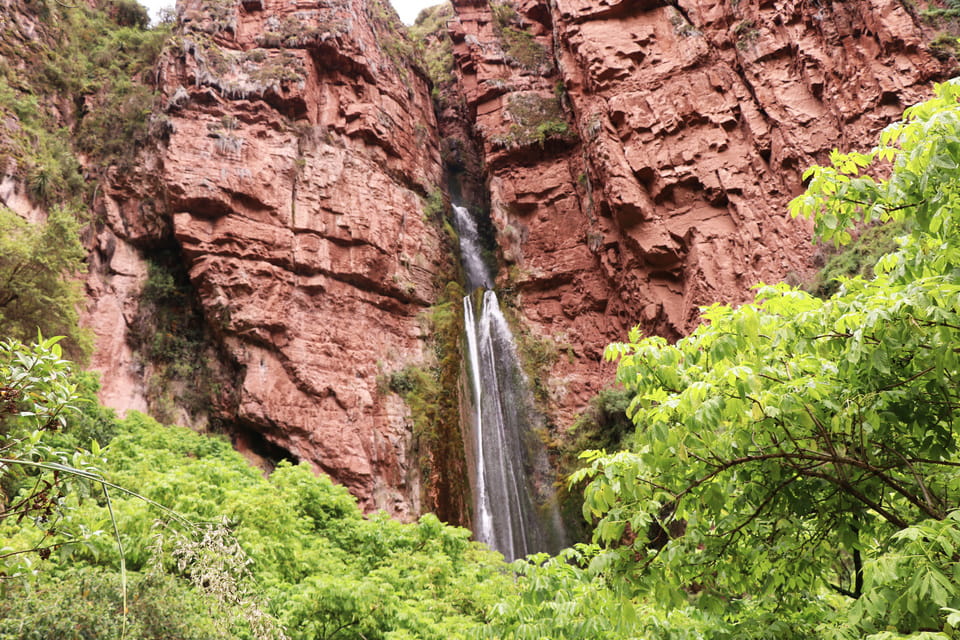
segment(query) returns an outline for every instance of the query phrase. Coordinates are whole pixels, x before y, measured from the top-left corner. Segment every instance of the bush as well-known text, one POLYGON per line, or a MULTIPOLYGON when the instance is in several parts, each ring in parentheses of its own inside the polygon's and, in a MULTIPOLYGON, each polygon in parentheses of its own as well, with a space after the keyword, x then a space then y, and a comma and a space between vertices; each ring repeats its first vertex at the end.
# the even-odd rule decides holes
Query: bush
POLYGON ((494 31, 500 40, 508 62, 531 71, 539 71, 545 74, 552 70, 553 60, 548 50, 540 44, 530 32, 526 30, 519 15, 513 6, 506 3, 491 3, 494 31))
POLYGON ((117 24, 124 27, 134 27, 140 29, 146 29, 149 25, 149 15, 147 9, 134 0, 113 0, 108 9, 108 13, 117 24))
MULTIPOLYGON (((88 566, 79 566, 60 572, 41 573, 32 581, 7 581, 4 597, 0 602, 0 640, 46 640, 55 638, 77 640, 120 640, 124 629, 122 587, 119 572, 88 566)), ((128 577, 128 611, 125 637, 141 640, 224 640, 237 637, 230 629, 231 620, 213 620, 207 603, 186 581, 158 573, 131 573, 128 577)))
POLYGON ((827 261, 814 280, 806 289, 821 298, 827 298, 838 291, 840 284, 839 278, 859 276, 869 279, 873 277, 873 269, 880 257, 895 251, 898 245, 896 239, 907 232, 906 226, 898 224, 867 226, 852 243, 838 250, 825 245, 823 250, 828 256, 827 261))
POLYGON ((567 123, 559 96, 555 94, 547 96, 534 92, 515 92, 510 94, 506 110, 513 122, 507 134, 494 137, 492 141, 495 146, 510 148, 536 145, 542 148, 549 141, 572 142, 576 136, 567 123))
POLYGON ((72 358, 84 360, 90 349, 89 333, 79 328, 77 308, 81 300, 79 284, 72 278, 82 270, 85 253, 79 241, 79 226, 73 213, 63 208, 54 208, 45 223, 34 227, 0 204, 0 323, 5 337, 27 341, 35 338, 38 330, 47 335, 66 335, 69 339, 63 346, 72 358))

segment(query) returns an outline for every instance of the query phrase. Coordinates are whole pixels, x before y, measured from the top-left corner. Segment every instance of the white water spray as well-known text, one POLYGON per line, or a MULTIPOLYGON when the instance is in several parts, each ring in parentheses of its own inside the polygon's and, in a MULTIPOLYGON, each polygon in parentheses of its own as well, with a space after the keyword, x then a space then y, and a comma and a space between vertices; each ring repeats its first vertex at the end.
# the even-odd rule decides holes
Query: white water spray
MULTIPOLYGON (((474 530, 476 538, 502 553, 509 560, 560 546, 562 534, 555 504, 535 505, 532 477, 535 467, 545 467, 543 448, 531 430, 536 414, 530 400, 527 382, 520 367, 512 334, 500 308, 496 293, 491 290, 492 278, 483 260, 476 224, 465 208, 454 206, 463 264, 469 289, 483 288, 479 314, 475 312, 472 293, 463 299, 467 347, 467 366, 471 384, 473 449, 475 462, 475 493, 474 530)), ((552 494, 548 486, 542 493, 552 494)))

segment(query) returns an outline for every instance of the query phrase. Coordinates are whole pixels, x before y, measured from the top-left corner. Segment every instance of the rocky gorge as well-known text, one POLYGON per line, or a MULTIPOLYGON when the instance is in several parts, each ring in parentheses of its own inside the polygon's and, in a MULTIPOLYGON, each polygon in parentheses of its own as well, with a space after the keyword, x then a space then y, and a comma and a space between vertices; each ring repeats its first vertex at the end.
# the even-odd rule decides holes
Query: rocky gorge
MULTIPOLYGON (((176 25, 148 81, 158 89, 153 136, 130 166, 111 166, 93 198, 96 221, 83 238, 90 253, 83 321, 95 334, 91 366, 102 374, 102 401, 116 409, 158 412, 166 401, 171 420, 222 429, 252 458, 305 460, 347 486, 367 511, 382 509, 407 521, 429 510, 452 522, 471 522, 458 417, 460 327, 448 308, 463 295, 447 205, 452 197, 490 219, 486 235, 515 333, 547 425, 546 439, 558 440, 614 373, 602 350, 633 326, 674 340, 696 325, 701 304, 746 301, 755 282, 807 278, 818 258, 806 221, 789 219, 785 204, 802 189, 802 171, 837 147, 858 148, 954 70, 956 60, 932 46, 935 30, 915 6, 895 0, 807 1, 520 0, 502 3, 459 0, 435 14, 426 57, 382 0, 180 0, 176 25), (189 296, 178 313, 193 317, 204 367, 151 387, 167 370, 150 361, 138 333, 159 255, 189 296), (430 413, 417 393, 425 384, 446 401, 446 411, 430 413), (191 408, 183 399, 196 391, 203 401, 191 408)), ((9 168, 2 201, 20 214, 34 215, 15 167, 9 168)), ((8 2, 20 33, 43 30, 27 6, 8 2)))

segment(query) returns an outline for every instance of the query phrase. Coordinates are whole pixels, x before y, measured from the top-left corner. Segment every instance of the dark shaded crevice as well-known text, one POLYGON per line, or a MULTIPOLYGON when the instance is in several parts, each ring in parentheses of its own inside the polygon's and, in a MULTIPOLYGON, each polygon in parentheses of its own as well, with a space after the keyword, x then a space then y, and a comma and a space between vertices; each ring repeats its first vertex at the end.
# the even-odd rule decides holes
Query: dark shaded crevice
POLYGON ((214 426, 214 431, 227 435, 235 449, 239 452, 253 464, 268 474, 272 472, 280 462, 288 462, 295 465, 301 460, 287 449, 266 436, 253 425, 237 423, 221 423, 214 426))
POLYGON ((171 238, 146 254, 149 264, 148 277, 142 291, 136 316, 128 326, 128 345, 138 354, 140 370, 144 378, 147 403, 151 414, 161 422, 170 423, 179 421, 178 410, 183 411, 193 419, 205 422, 236 403, 230 390, 237 388, 240 371, 234 360, 226 352, 217 337, 220 327, 216 312, 204 308, 197 290, 190 278, 188 264, 179 245, 171 238))

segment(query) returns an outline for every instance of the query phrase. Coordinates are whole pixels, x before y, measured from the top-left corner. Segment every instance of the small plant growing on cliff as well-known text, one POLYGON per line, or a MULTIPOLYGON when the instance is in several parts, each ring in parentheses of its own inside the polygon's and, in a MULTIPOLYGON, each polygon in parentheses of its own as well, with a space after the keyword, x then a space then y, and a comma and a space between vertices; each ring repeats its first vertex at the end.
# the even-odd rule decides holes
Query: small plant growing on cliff
POLYGON ((931 54, 939 60, 946 61, 953 57, 956 57, 960 48, 960 39, 956 36, 941 31, 931 42, 929 46, 931 54))
POLYGON ((833 247, 829 245, 822 245, 820 250, 825 257, 825 264, 811 284, 806 289, 821 298, 826 298, 837 292, 840 287, 839 279, 859 276, 870 280, 873 276, 873 267, 882 256, 890 253, 898 248, 897 238, 908 232, 906 226, 901 224, 873 225, 859 232, 851 243, 844 247, 833 247))
MULTIPOLYGON (((464 449, 460 429, 460 411, 458 389, 462 353, 460 343, 463 326, 461 303, 464 293, 462 287, 456 282, 450 281, 444 288, 439 301, 427 310, 423 318, 429 326, 433 344, 434 366, 410 365, 377 379, 381 388, 399 395, 410 409, 414 431, 420 450, 420 463, 427 485, 431 487, 444 487, 447 494, 447 500, 462 499, 470 492, 466 484, 464 449)), ((446 514, 440 513, 441 517, 451 517, 464 506, 437 504, 438 511, 453 510, 446 514)))
POLYGON ((398 74, 405 83, 410 84, 410 67, 421 67, 421 58, 417 49, 400 22, 396 12, 387 0, 371 0, 366 6, 367 14, 370 19, 380 50, 389 58, 398 74))
POLYGON ((130 340, 148 369, 148 402, 152 411, 160 419, 171 423, 175 420, 178 405, 195 415, 209 409, 213 377, 208 360, 208 331, 202 312, 197 306, 189 279, 175 252, 169 250, 157 252, 157 259, 150 264, 136 320, 131 328, 130 340))
POLYGON ((940 2, 931 2, 921 13, 922 18, 929 24, 933 25, 944 22, 948 23, 958 17, 960 17, 960 3, 956 0, 943 0, 940 2))
POLYGON ((507 111, 513 123, 508 133, 493 138, 493 145, 506 148, 536 145, 542 147, 549 141, 571 141, 576 136, 566 121, 560 101, 556 95, 547 96, 534 92, 516 93, 509 95, 507 111))
POLYGON ((683 37, 691 37, 700 35, 700 31, 695 28, 679 10, 672 6, 667 7, 669 20, 674 29, 674 32, 683 37))
POLYGON ((743 20, 732 29, 736 39, 736 47, 740 50, 745 50, 756 41, 759 36, 759 32, 753 20, 743 20))
POLYGON ((511 4, 505 3, 497 3, 495 2, 490 4, 491 13, 494 21, 495 28, 503 29, 520 20, 515 8, 511 4))
POLYGON ((500 40, 508 63, 517 66, 546 75, 553 71, 553 59, 548 50, 536 40, 532 33, 526 30, 519 15, 514 7, 507 3, 490 3, 494 31, 500 40))
POLYGON ((437 189, 430 192, 424 200, 424 216, 429 220, 443 220, 444 214, 446 210, 446 205, 444 200, 442 191, 437 189))
POLYGON ((80 127, 79 143, 80 148, 102 159, 104 163, 128 166, 133 163, 137 153, 150 139, 151 117, 157 105, 157 96, 153 90, 140 84, 121 80, 113 83, 103 97, 102 107, 84 118, 80 127))
POLYGON ((237 25, 238 2, 234 0, 205 0, 197 7, 182 11, 179 15, 180 23, 185 30, 192 31, 197 31, 213 35, 223 32, 235 32, 237 25))
POLYGON ((126 27, 134 27, 140 29, 146 29, 149 24, 149 15, 147 9, 134 0, 113 0, 110 4, 108 10, 108 14, 119 26, 126 27))
POLYGON ((508 62, 512 62, 521 67, 532 70, 541 70, 545 74, 552 70, 552 59, 546 49, 536 41, 532 33, 511 27, 505 27, 500 35, 508 58, 508 62))
POLYGON ((226 133, 221 133, 217 136, 215 145, 218 152, 222 155, 234 158, 239 160, 244 143, 243 137, 236 136, 226 133))
POLYGON ((246 98, 284 92, 289 84, 299 84, 305 81, 306 71, 301 59, 293 52, 285 50, 269 52, 262 48, 252 50, 245 53, 228 50, 221 47, 208 37, 199 35, 182 38, 181 47, 184 55, 192 55, 197 63, 196 83, 214 88, 227 98, 246 98))

